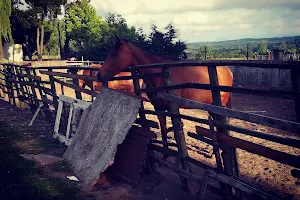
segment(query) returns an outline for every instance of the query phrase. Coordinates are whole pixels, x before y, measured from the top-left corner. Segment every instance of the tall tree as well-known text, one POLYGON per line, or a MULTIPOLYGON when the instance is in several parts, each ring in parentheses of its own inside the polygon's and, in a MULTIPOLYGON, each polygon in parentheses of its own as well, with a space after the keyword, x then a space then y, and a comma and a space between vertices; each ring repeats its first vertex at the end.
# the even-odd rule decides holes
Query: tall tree
POLYGON ((208 45, 204 45, 200 47, 197 51, 195 57, 197 59, 206 59, 213 56, 214 52, 212 47, 208 45))
POLYGON ((266 54, 268 51, 267 41, 266 40, 262 40, 258 45, 258 52, 262 54, 266 54))
POLYGON ((95 9, 90 5, 88 0, 83 0, 77 1, 71 3, 67 5, 65 18, 66 28, 65 53, 66 56, 70 56, 70 50, 75 53, 85 56, 94 56, 91 54, 96 54, 95 49, 100 46, 98 45, 103 43, 103 37, 104 33, 108 31, 108 27, 107 23, 98 16, 95 9))
POLYGON ((11 0, 1 0, 0 3, 0 60, 3 60, 3 49, 2 38, 7 42, 12 41, 11 26, 9 17, 11 16, 11 0))
POLYGON ((186 59, 187 57, 186 53, 184 52, 186 48, 187 48, 185 43, 179 40, 175 41, 177 38, 177 32, 175 28, 172 24, 168 24, 165 28, 166 32, 164 33, 160 31, 157 30, 157 26, 153 24, 151 27, 151 31, 146 41, 147 43, 146 48, 151 51, 158 54, 166 56, 170 56, 175 57, 179 59, 186 59))
POLYGON ((50 0, 52 1, 46 0, 25 0, 25 1, 35 13, 35 16, 38 22, 36 38, 38 57, 39 60, 42 60, 42 57, 44 45, 44 30, 45 20, 51 20, 55 19, 60 12, 60 6, 65 4, 68 0, 50 0))
POLYGON ((12 36, 15 42, 19 44, 22 44, 24 57, 29 56, 27 57, 31 60, 32 59, 32 55, 36 52, 36 32, 37 24, 35 18, 35 14, 31 11, 33 10, 22 10, 17 8, 19 7, 14 7, 10 19, 12 31, 12 36))

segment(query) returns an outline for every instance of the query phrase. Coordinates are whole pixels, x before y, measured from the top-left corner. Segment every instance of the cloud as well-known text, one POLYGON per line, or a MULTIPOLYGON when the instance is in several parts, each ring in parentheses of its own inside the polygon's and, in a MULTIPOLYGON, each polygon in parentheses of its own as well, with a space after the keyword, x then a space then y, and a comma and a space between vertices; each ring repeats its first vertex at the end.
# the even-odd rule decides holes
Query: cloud
POLYGON ((143 28, 145 33, 150 33, 150 24, 155 24, 161 31, 168 23, 172 22, 179 31, 181 39, 188 42, 201 41, 212 41, 241 38, 256 37, 269 37, 295 35, 300 35, 300 5, 299 0, 259 0, 255 1, 245 0, 184 0, 125 0, 108 0, 104 1, 96 0, 91 0, 91 3, 103 18, 109 12, 120 14, 126 19, 129 25, 143 28))

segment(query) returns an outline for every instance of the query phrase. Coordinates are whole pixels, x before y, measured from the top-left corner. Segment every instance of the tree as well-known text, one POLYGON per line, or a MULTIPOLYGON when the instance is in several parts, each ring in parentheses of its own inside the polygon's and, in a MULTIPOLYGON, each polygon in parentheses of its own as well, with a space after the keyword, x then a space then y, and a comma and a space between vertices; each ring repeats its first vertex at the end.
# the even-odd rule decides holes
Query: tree
POLYGON ((66 35, 65 46, 64 50, 65 56, 70 56, 70 49, 74 53, 79 54, 88 58, 88 56, 92 57, 96 57, 97 52, 94 50, 99 48, 99 43, 103 45, 103 35, 108 32, 108 24, 97 15, 95 9, 90 5, 88 0, 83 0, 81 1, 76 1, 67 5, 66 8, 65 22, 66 28, 66 35))
POLYGON ((149 35, 145 40, 143 47, 152 52, 163 56, 170 56, 174 57, 178 59, 186 59, 187 57, 186 53, 184 52, 187 48, 185 43, 179 40, 180 41, 173 41, 177 39, 177 32, 173 25, 172 24, 168 24, 165 28, 166 32, 164 33, 157 30, 157 26, 153 24, 151 27, 151 31, 149 35))
MULTIPOLYGON (((24 56, 24 60, 27 56, 31 61, 33 55, 37 53, 37 32, 38 22, 36 18, 36 12, 32 9, 18 9, 19 2, 14 2, 17 4, 13 4, 12 14, 11 15, 10 20, 12 32, 12 36, 15 42, 22 45, 24 56)), ((46 50, 44 47, 43 51, 50 52, 49 49, 52 49, 53 54, 58 47, 57 42, 53 42, 53 39, 57 38, 57 32, 53 26, 55 23, 51 21, 45 21, 45 25, 44 34, 45 35, 43 43, 46 45, 46 50), (48 44, 49 40, 51 44, 48 44)))
POLYGON ((0 60, 3 60, 3 49, 2 38, 7 42, 12 41, 11 26, 9 18, 11 15, 11 0, 1 0, 0 3, 0 60))
POLYGON ((207 45, 204 45, 200 47, 197 51, 195 57, 195 59, 206 59, 210 57, 213 57, 214 53, 213 49, 212 47, 207 45))
POLYGON ((44 30, 45 20, 52 20, 57 17, 57 16, 60 12, 60 6, 65 4, 66 2, 67 4, 67 0, 50 0, 52 1, 44 0, 25 0, 25 1, 33 11, 35 14, 38 26, 37 25, 36 43, 37 45, 38 59, 42 61, 42 57, 44 45, 44 30))
POLYGON ((262 40, 258 45, 258 52, 262 54, 266 54, 268 52, 267 45, 267 41, 266 40, 262 40))
POLYGON ((32 59, 32 55, 36 52, 36 32, 37 24, 35 18, 35 14, 31 11, 33 10, 20 10, 16 7, 14 7, 12 11, 12 14, 10 18, 12 32, 12 36, 15 42, 19 44, 22 44, 24 56, 25 58, 27 55, 30 60, 32 59))
POLYGON ((286 51, 287 49, 287 44, 284 42, 282 42, 280 46, 280 50, 282 50, 286 51))

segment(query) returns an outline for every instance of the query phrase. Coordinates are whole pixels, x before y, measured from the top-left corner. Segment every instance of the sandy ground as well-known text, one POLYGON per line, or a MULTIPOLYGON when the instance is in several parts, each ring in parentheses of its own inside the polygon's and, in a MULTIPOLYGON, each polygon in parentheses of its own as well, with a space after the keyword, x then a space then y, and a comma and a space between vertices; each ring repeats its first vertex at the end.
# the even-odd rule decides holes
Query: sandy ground
MULTIPOLYGON (((296 179, 290 175, 290 170, 294 168, 287 165, 265 158, 261 156, 249 153, 243 150, 237 149, 238 159, 241 177, 246 181, 280 194, 286 196, 292 195, 294 199, 300 199, 300 186, 295 185, 296 179)), ((232 105, 233 110, 248 111, 252 113, 288 120, 295 121, 294 100, 279 99, 239 94, 233 94, 232 105)), ((187 132, 191 132, 195 133, 195 125, 206 126, 183 119, 185 136, 189 151, 189 155, 193 158, 211 166, 215 166, 215 159, 211 146, 187 136, 187 132)), ((230 132, 232 136, 239 138, 277 150, 295 155, 300 155, 300 149, 295 148, 246 135, 234 132, 230 132)), ((230 124, 241 127, 283 137, 300 139, 299 136, 276 129, 236 119, 230 119, 230 124)), ((182 109, 179 111, 183 114, 200 118, 207 118, 208 114, 204 111, 193 109, 195 110, 191 110, 182 109)), ((75 96, 75 93, 65 88, 65 95, 75 96)), ((153 106, 149 103, 145 103, 145 109, 153 110, 153 106)), ((158 122, 157 116, 147 115, 147 118, 158 122)), ((90 96, 88 95, 82 94, 84 100, 90 100, 90 96)), ((168 127, 172 126, 170 118, 167 117, 168 127)), ((160 138, 160 130, 152 128, 157 134, 160 138)), ((170 134, 171 141, 175 142, 173 139, 173 134, 170 134)))

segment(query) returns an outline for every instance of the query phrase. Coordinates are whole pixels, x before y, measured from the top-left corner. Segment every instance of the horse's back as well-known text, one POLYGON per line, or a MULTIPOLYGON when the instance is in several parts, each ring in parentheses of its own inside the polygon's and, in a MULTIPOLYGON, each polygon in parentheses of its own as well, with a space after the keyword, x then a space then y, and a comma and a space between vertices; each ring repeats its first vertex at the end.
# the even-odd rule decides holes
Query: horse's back
MULTIPOLYGON (((174 84, 194 83, 205 84, 210 84, 210 80, 207 66, 199 66, 195 67, 191 66, 190 67, 172 68, 172 77, 174 84)), ((212 95, 210 90, 204 90, 188 88, 184 88, 186 89, 176 90, 176 95, 182 97, 205 103, 212 103, 212 95)), ((218 66, 217 69, 218 81, 219 85, 224 86, 232 86, 233 80, 233 76, 231 70, 226 66, 218 66)), ((221 92, 221 97, 222 103, 225 107, 225 105, 229 99, 230 93, 226 92, 221 92)))

